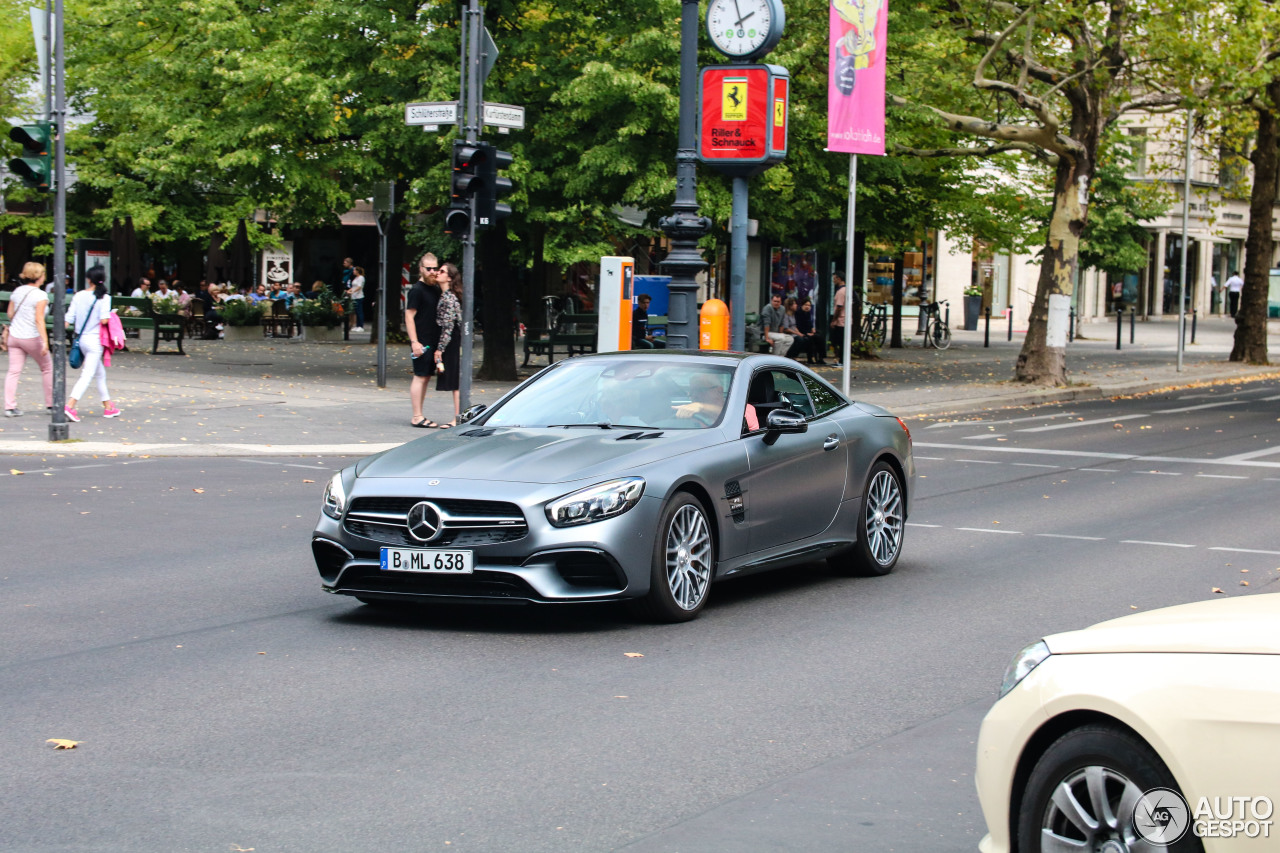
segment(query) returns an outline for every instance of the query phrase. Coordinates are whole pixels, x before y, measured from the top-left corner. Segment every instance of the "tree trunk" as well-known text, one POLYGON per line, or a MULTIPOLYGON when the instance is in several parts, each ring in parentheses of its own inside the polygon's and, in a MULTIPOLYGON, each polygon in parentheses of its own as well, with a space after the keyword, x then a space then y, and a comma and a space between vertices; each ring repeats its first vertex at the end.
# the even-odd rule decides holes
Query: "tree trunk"
POLYGON ((489 231, 480 242, 483 296, 482 317, 484 332, 483 360, 476 378, 494 381, 513 381, 518 378, 515 357, 515 289, 513 285, 515 274, 510 265, 511 254, 506 223, 501 220, 497 227, 489 231))
POLYGON ((1079 241, 1085 222, 1089 176, 1080 162, 1064 156, 1060 159, 1056 171, 1053 209, 1042 257, 1036 295, 1028 322, 1028 331, 1016 363, 1016 380, 1024 382, 1048 386, 1066 385, 1065 342, 1070 298, 1073 293, 1078 260, 1079 241))
POLYGON ((1267 341, 1268 279, 1273 250, 1272 227, 1274 203, 1277 197, 1278 160, 1280 156, 1280 131, 1276 114, 1280 107, 1280 80, 1274 80, 1267 87, 1267 102, 1258 108, 1257 146, 1251 157, 1254 168, 1250 205, 1250 219, 1247 237, 1244 282, 1236 318, 1237 325, 1230 361, 1259 364, 1268 364, 1267 341))

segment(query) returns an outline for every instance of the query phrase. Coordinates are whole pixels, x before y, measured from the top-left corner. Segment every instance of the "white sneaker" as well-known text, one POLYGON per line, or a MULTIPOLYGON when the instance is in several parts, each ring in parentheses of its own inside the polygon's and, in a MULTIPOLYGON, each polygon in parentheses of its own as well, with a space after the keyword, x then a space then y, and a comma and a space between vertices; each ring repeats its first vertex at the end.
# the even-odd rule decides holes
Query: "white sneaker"
POLYGON ((19 409, 16 408, 12 409, 6 409, 3 415, 7 418, 12 418, 22 416, 23 412, 19 409))
POLYGON ((363 332, 366 330, 362 327, 357 327, 352 331, 359 332, 363 332))

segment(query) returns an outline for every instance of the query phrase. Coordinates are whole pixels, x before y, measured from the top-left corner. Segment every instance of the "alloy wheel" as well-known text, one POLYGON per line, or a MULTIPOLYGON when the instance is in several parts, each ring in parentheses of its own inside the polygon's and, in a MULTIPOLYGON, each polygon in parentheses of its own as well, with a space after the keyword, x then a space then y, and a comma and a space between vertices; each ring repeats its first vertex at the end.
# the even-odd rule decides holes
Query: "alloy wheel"
POLYGON ((1135 783, 1114 769, 1092 765, 1077 770, 1058 784, 1053 791, 1041 822, 1040 849, 1046 853, 1058 851, 1103 850, 1117 852, 1163 850, 1165 846, 1153 847, 1135 833, 1130 818, 1144 792, 1135 783))
POLYGON ((694 505, 686 505, 679 508, 671 520, 666 537, 666 575, 669 589, 676 605, 687 612, 696 609, 706 594, 711 577, 712 543, 708 525, 702 512, 694 505))
POLYGON ((866 540, 871 556, 882 566, 892 563, 900 548, 904 523, 902 511, 902 495, 897 480, 889 470, 878 471, 868 487, 865 510, 866 540))

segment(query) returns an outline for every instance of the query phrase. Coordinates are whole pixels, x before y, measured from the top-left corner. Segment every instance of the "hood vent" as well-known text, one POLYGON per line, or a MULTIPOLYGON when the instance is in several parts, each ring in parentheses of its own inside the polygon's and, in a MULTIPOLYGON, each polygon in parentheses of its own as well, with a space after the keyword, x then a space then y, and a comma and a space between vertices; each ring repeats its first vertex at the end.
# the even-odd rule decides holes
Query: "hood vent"
POLYGON ((462 437, 484 437, 492 435, 498 431, 494 428, 477 428, 456 434, 462 437))
POLYGON ((618 437, 615 441, 637 440, 635 441, 654 439, 662 436, 663 432, 659 431, 650 433, 636 432, 626 434, 618 437))

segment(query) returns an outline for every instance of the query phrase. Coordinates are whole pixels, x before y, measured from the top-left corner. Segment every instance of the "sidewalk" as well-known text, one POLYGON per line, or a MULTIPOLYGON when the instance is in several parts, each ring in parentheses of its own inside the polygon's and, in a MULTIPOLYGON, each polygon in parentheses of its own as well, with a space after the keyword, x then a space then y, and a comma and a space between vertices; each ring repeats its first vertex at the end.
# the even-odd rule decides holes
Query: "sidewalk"
MULTIPOLYGON (((80 406, 83 422, 70 425, 71 442, 48 443, 48 419, 41 402, 39 376, 29 364, 19 387, 19 407, 29 413, 20 418, 0 420, 0 454, 183 456, 364 455, 429 434, 408 426, 409 361, 399 346, 388 351, 388 388, 376 387, 376 350, 364 337, 344 343, 186 341, 187 357, 147 353, 144 348, 115 355, 107 380, 122 417, 103 420, 95 391, 80 406)), ((1012 381, 1013 367, 1023 339, 1019 330, 1006 342, 1007 327, 992 325, 990 348, 983 348, 983 332, 955 332, 950 350, 920 349, 918 337, 899 350, 885 349, 877 361, 854 361, 850 389, 855 399, 881 404, 904 417, 937 416, 1076 399, 1096 399, 1178 386, 1280 375, 1280 367, 1249 367, 1228 362, 1235 322, 1214 317, 1199 323, 1197 343, 1186 348, 1182 373, 1175 370, 1176 319, 1137 323, 1135 345, 1129 345, 1127 318, 1121 352, 1115 349, 1115 323, 1086 325, 1082 330, 1087 337, 1068 344, 1067 361, 1072 386, 1037 390, 1012 381)), ((444 423, 453 417, 450 394, 429 391, 424 412, 433 420, 444 423)), ((496 399, 516 383, 473 382, 473 403, 496 399)), ((838 366, 818 369, 838 389, 842 381, 838 366)), ((1280 321, 1269 322, 1269 341, 1280 341, 1280 321)), ((68 391, 78 374, 68 370, 68 391)))

